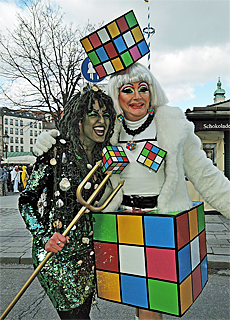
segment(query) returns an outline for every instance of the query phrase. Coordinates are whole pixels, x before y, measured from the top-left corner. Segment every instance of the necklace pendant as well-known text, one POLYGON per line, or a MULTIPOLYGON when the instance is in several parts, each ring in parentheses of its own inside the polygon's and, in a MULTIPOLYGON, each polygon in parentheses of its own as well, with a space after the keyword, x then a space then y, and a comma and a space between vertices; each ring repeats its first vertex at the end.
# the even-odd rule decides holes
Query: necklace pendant
POLYGON ((134 141, 127 141, 126 146, 127 149, 131 151, 135 150, 136 148, 136 142, 134 141))

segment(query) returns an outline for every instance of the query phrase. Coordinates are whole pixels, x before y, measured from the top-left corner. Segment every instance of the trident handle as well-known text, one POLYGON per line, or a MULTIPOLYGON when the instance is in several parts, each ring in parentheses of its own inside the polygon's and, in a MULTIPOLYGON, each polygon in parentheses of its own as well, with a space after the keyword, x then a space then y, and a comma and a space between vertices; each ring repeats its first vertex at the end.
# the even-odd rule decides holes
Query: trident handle
MULTIPOLYGON (((79 201, 82 205, 82 201, 84 203, 83 207, 79 211, 62 235, 67 236, 75 224, 89 207, 91 211, 101 211, 101 208, 105 208, 123 185, 124 181, 120 182, 116 188, 102 206, 97 208, 90 205, 97 195, 102 187, 107 181, 111 175, 109 172, 97 188, 90 197, 86 203, 81 196, 81 190, 89 179, 91 178, 94 173, 101 164, 101 161, 98 161, 96 164, 84 179, 79 186, 77 190, 77 196, 79 193, 80 197, 79 201)), ((50 259, 54 252, 49 252, 43 260, 38 266, 30 277, 15 297, 9 305, 5 310, 1 316, 1 320, 5 319, 5 318, 17 302, 29 286, 46 263, 50 259)))

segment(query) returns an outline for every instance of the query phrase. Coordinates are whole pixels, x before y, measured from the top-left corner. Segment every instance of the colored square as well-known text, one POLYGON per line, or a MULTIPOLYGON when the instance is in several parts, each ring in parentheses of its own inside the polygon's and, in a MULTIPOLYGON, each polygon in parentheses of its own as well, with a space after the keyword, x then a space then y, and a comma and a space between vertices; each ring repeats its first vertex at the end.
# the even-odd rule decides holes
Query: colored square
POLYGON ((149 216, 145 216, 144 218, 145 236, 145 241, 147 246, 161 247, 168 248, 175 248, 174 229, 174 221, 172 217, 167 217, 149 216))
POLYGON ((106 272, 97 270, 96 272, 97 280, 97 287, 98 297, 113 301, 121 302, 120 289, 120 287, 119 274, 106 272))
POLYGON ((190 240, 191 240, 198 235, 198 225, 197 214, 197 210, 195 207, 193 210, 189 211, 188 215, 189 217, 189 222, 190 236, 190 240))
POLYGON ((103 65, 103 66, 107 73, 108 74, 114 73, 114 69, 112 64, 109 60, 107 63, 106 61, 103 65))
POLYGON ((179 282, 182 282, 191 272, 191 263, 190 248, 190 244, 188 244, 178 252, 178 257, 179 275, 179 282))
POLYGON ((205 229, 205 218, 204 209, 204 205, 202 204, 201 206, 197 207, 198 224, 198 231, 199 233, 205 229))
POLYGON ((144 245, 143 233, 142 218, 141 216, 129 215, 118 215, 117 218, 118 227, 118 231, 119 243, 130 244, 140 245, 144 245))
POLYGON ((177 241, 178 249, 179 249, 189 242, 190 238, 189 237, 189 231, 188 218, 188 214, 186 213, 181 215, 176 219, 177 227, 177 241))
POLYGON ((136 25, 137 23, 137 21, 134 15, 133 11, 130 12, 126 14, 125 13, 125 17, 130 28, 136 25))
POLYGON ((124 34, 123 35, 124 40, 128 48, 129 48, 135 44, 135 42, 132 35, 130 31, 129 31, 124 34))
POLYGON ((87 52, 93 49, 93 48, 88 38, 86 38, 81 41, 81 42, 86 52, 87 52))
POLYGON ((155 153, 156 155, 159 151, 159 148, 154 145, 152 145, 151 151, 155 153))
POLYGON ((193 302, 192 291, 192 283, 191 276, 190 276, 185 280, 184 280, 180 286, 180 291, 181 309, 181 314, 182 314, 191 306, 193 302))
POLYGON ((102 65, 98 65, 100 66, 94 67, 96 71, 100 78, 105 77, 107 75, 102 65))
POLYGON ((149 48, 146 43, 147 42, 143 41, 139 43, 138 46, 139 49, 142 55, 143 56, 149 52, 149 48))
POLYGON ((143 308, 148 308, 147 289, 146 281, 144 278, 136 277, 121 274, 121 286, 122 298, 122 302, 127 304, 137 306, 143 308))
POLYGON ((105 28, 102 29, 97 32, 97 33, 102 43, 104 43, 110 40, 110 38, 108 34, 108 33, 105 28))
POLYGON ((119 53, 120 53, 126 50, 127 48, 127 47, 122 37, 121 36, 117 38, 114 40, 114 42, 116 47, 119 53))
POLYGON ((193 302, 196 299, 201 292, 202 291, 201 276, 201 270, 199 265, 194 271, 192 274, 192 280, 193 296, 193 302))
POLYGON ((97 225, 98 226, 94 229, 93 238, 94 240, 99 241, 117 242, 117 236, 116 219, 116 215, 114 214, 110 214, 96 213, 94 214, 93 215, 93 223, 97 225))
POLYGON ((157 172, 159 168, 159 164, 155 163, 154 161, 150 168, 154 170, 156 172, 157 172))
POLYGON ((98 242, 94 242, 95 262, 96 268, 98 269, 116 272, 119 272, 118 261, 118 259, 117 244, 107 243, 98 242))
POLYGON ((200 257, 201 262, 207 254, 206 238, 206 234, 205 229, 199 236, 199 241, 200 257))
POLYGON ((138 46, 134 46, 133 48, 129 50, 132 57, 134 61, 136 61, 141 58, 140 52, 139 51, 137 47, 138 46))
POLYGON ((117 57, 118 54, 112 42, 108 42, 110 43, 107 43, 104 47, 110 59, 117 57))
POLYGON ((96 48, 101 45, 101 42, 97 34, 95 33, 91 35, 90 34, 89 39, 92 44, 94 48, 96 48))
POLYGON ((164 159, 159 156, 156 156, 155 161, 157 164, 160 164, 163 160, 164 159))
POLYGON ((88 53, 89 58, 94 66, 100 63, 100 61, 95 51, 91 51, 93 52, 88 53))
POLYGON ((113 22, 107 26, 108 29, 112 37, 113 38, 117 37, 120 33, 120 32, 115 21, 113 22))
POLYGON ((119 251, 120 267, 120 271, 121 273, 137 275, 142 276, 146 276, 145 257, 144 251, 144 247, 132 246, 123 245, 119 245, 119 251))
POLYGON ((152 146, 153 145, 147 142, 145 145, 145 149, 150 150, 151 150, 152 146))
POLYGON ((157 279, 161 279, 176 282, 177 280, 176 261, 176 257, 175 250, 164 249, 158 248, 148 248, 147 246, 146 250, 147 264, 147 271, 148 277, 157 279))
POLYGON ((179 315, 178 296, 177 284, 168 282, 160 281, 152 279, 148 279, 149 297, 150 306, 150 310, 154 310, 166 313, 174 314, 175 315, 179 315))
POLYGON ((163 158, 165 156, 166 152, 162 150, 159 150, 159 151, 158 155, 163 158))
POLYGON ((143 40, 143 35, 141 31, 139 26, 135 27, 133 30, 132 28, 132 33, 134 38, 136 42, 138 42, 142 40, 143 40))
POLYGON ((148 166, 146 167, 151 167, 151 166, 153 162, 154 161, 152 161, 148 159, 146 159, 144 163, 144 165, 148 166))
POLYGON ((200 267, 201 265, 201 275, 202 285, 202 289, 203 289, 208 280, 208 270, 207 261, 207 257, 205 257, 203 261, 202 260, 200 267))
POLYGON ((124 52, 126 53, 121 54, 121 58, 123 61, 126 67, 130 66, 134 62, 129 52, 124 52))
POLYGON ((106 52, 103 47, 100 47, 100 48, 96 50, 96 52, 98 56, 101 61, 102 62, 103 62, 109 59, 107 54, 106 53, 106 52))
POLYGON ((122 33, 129 29, 129 28, 125 19, 124 16, 120 18, 116 21, 119 28, 122 33))
POLYGON ((199 237, 197 237, 190 243, 191 251, 191 258, 192 266, 192 270, 194 270, 200 262, 200 258, 199 243, 199 237))

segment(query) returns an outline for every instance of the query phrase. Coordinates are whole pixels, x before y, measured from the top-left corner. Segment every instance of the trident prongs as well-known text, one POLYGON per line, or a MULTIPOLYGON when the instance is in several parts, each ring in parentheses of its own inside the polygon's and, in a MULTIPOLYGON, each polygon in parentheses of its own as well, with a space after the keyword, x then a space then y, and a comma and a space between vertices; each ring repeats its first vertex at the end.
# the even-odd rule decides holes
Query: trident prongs
MULTIPOLYGON (((106 207, 115 195, 123 185, 124 181, 120 182, 116 188, 105 202, 101 207, 95 207, 90 205, 97 195, 102 187, 107 181, 111 175, 112 172, 107 174, 106 176, 97 188, 90 197, 86 203, 81 196, 81 190, 89 179, 91 178, 94 173, 101 164, 101 161, 98 161, 96 164, 80 184, 77 190, 77 197, 79 201, 83 206, 69 225, 62 235, 67 236, 75 224, 80 218, 83 214, 88 208, 92 211, 96 212, 100 211, 106 207)), ((26 290, 35 278, 45 264, 51 257, 53 254, 52 252, 48 252, 46 256, 36 269, 9 305, 6 309, 1 316, 1 320, 5 319, 5 318, 26 290)))

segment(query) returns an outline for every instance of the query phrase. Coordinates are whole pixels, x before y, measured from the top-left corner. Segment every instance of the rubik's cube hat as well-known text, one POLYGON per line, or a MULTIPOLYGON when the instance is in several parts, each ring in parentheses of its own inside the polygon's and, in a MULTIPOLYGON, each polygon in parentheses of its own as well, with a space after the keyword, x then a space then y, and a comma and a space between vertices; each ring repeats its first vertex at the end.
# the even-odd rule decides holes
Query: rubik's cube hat
POLYGON ((124 70, 129 67, 149 52, 149 48, 145 40, 142 31, 132 10, 123 15, 85 37, 80 40, 99 77, 102 78, 108 75, 111 75, 117 72, 124 70))

